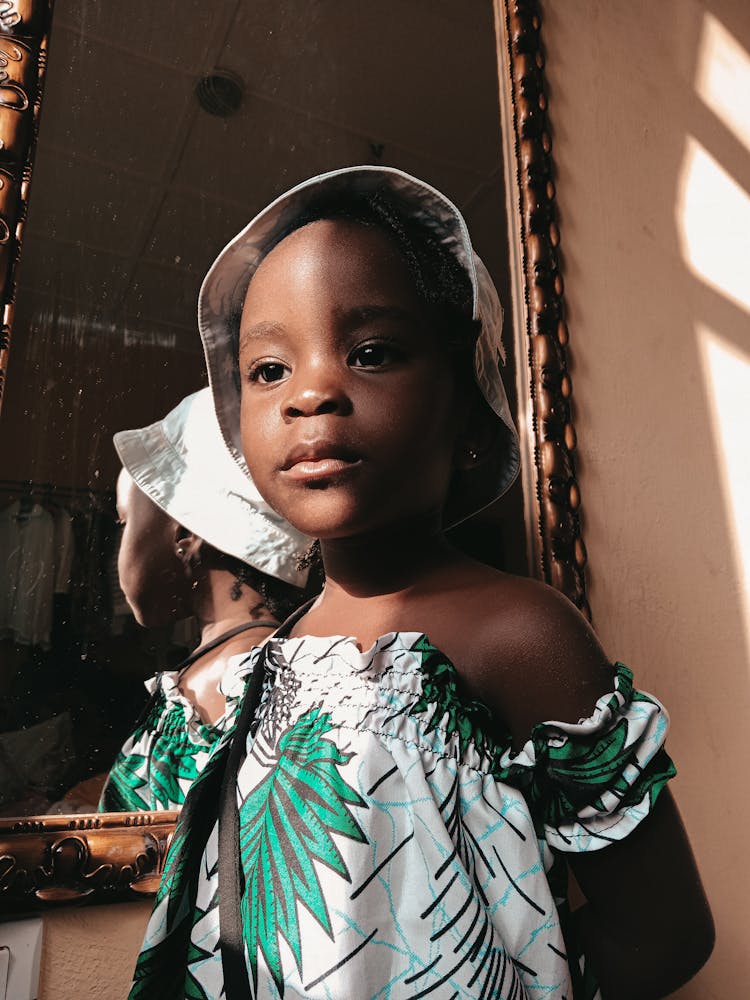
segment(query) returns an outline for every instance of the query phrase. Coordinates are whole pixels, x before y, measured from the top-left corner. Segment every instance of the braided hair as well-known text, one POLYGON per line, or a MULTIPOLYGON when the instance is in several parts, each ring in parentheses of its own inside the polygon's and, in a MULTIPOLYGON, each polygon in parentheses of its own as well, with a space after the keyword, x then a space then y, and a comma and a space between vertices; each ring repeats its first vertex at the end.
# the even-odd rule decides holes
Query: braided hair
POLYGON ((259 594, 272 617, 281 622, 302 604, 305 597, 304 590, 261 571, 231 556, 225 556, 222 562, 235 579, 230 592, 231 599, 238 602, 242 596, 242 585, 247 586, 259 594))

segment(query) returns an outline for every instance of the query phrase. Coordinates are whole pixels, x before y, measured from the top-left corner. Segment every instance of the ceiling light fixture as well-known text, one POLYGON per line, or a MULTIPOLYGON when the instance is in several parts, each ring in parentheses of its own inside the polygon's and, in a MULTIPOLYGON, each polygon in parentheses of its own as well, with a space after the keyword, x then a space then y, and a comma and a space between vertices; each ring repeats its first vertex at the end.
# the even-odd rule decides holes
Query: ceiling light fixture
POLYGON ((196 96, 200 105, 207 113, 219 117, 226 118, 236 113, 242 103, 244 92, 244 82, 238 75, 227 69, 216 68, 209 74, 201 78, 196 87, 196 96))

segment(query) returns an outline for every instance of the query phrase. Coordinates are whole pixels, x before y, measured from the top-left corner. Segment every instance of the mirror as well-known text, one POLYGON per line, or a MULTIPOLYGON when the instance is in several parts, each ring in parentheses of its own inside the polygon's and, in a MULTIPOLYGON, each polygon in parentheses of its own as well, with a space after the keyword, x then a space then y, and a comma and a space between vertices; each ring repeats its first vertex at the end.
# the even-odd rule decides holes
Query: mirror
MULTIPOLYGON (((50 29, 43 4, 13 5, 19 17, 0 40, 6 66, 2 113, 27 130, 7 173, 19 225, 5 243, 10 262, 20 248, 15 307, 5 310, 13 341, 0 425, 0 543, 10 570, 0 602, 0 890, 7 910, 53 899, 111 898, 156 888, 174 814, 95 814, 102 780, 146 699, 144 680, 180 661, 196 639, 187 622, 157 632, 137 626, 117 585, 114 432, 155 421, 206 380, 195 316, 200 281, 220 248, 269 200, 306 176, 343 165, 374 162, 400 167, 433 183, 457 203, 506 305, 507 388, 517 411, 526 463, 524 478, 502 501, 455 532, 458 543, 497 566, 544 576, 585 608, 570 402, 544 94, 536 5, 477 0, 461 5, 410 0, 397 6, 238 0, 210 6, 190 0, 120 5, 58 0, 50 29), (27 218, 22 172, 30 170, 34 124, 40 125, 27 218), (43 113, 34 99, 36 69, 44 82, 43 113), (13 67, 22 62, 27 73, 12 92, 13 67), (51 55, 44 75, 47 29, 51 55)), ((13 299, 12 271, 3 301, 13 299)))

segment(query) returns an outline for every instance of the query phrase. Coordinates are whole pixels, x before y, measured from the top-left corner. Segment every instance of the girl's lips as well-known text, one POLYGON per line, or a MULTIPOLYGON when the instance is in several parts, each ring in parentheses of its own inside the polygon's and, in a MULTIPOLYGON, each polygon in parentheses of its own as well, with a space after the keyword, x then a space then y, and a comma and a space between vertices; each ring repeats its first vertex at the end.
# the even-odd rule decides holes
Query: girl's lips
POLYGON ((343 443, 324 439, 298 443, 289 453, 281 469, 282 474, 289 480, 308 483, 337 477, 350 471, 360 464, 362 458, 343 443))
POLYGON ((282 471, 285 477, 294 481, 305 482, 327 479, 339 476, 357 467, 360 463, 360 459, 348 459, 337 457, 324 457, 320 458, 309 458, 298 460, 282 471))

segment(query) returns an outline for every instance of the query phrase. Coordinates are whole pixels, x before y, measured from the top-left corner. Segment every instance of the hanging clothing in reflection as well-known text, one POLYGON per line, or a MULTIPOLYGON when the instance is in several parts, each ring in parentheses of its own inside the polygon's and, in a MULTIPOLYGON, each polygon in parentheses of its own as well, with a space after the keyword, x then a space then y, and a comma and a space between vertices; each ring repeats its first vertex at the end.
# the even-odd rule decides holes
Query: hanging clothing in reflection
POLYGON ((0 587, 0 816, 44 813, 51 809, 66 812, 96 810, 103 779, 146 702, 145 679, 175 666, 195 644, 194 630, 177 636, 171 628, 145 631, 137 625, 119 587, 116 565, 119 534, 112 493, 0 480, 0 496, 7 495, 7 503, 0 513, 0 565, 6 568, 5 586, 0 587), (71 788, 86 790, 71 800, 71 788), (21 752, 24 766, 12 757, 21 752))
POLYGON ((78 643, 122 633, 123 621, 113 628, 113 618, 128 615, 112 566, 116 564, 118 533, 111 495, 96 496, 85 490, 69 497, 69 507, 57 504, 53 498, 55 490, 46 484, 39 489, 43 502, 35 498, 36 486, 29 489, 0 512, 0 564, 6 567, 5 585, 0 591, 0 639, 9 639, 18 645, 59 650, 74 637, 78 643))
POLYGON ((171 634, 148 634, 138 628, 118 589, 116 567, 118 533, 112 493, 14 481, 0 481, 0 530, 0 564, 6 572, 0 591, 0 816, 44 813, 65 795, 62 811, 78 810, 66 797, 71 787, 92 782, 96 786, 81 803, 87 812, 96 809, 101 785, 94 776, 106 772, 145 702, 144 679, 184 659, 185 648, 175 648, 171 634))
POLYGON ((9 638, 21 645, 49 648, 53 617, 53 597, 56 583, 55 546, 55 519, 39 502, 28 507, 22 500, 17 500, 0 513, 0 565, 6 566, 6 585, 0 589, 0 638, 9 638))
POLYGON ((74 517, 75 555, 72 568, 72 584, 70 590, 70 615, 72 626, 79 641, 92 641, 109 635, 112 621, 112 596, 109 566, 117 545, 117 527, 114 512, 91 507, 81 511, 74 517))
POLYGON ((68 594, 70 590, 73 560, 75 548, 74 533, 74 519, 65 507, 60 507, 52 511, 54 527, 55 574, 54 585, 54 594, 68 594))

